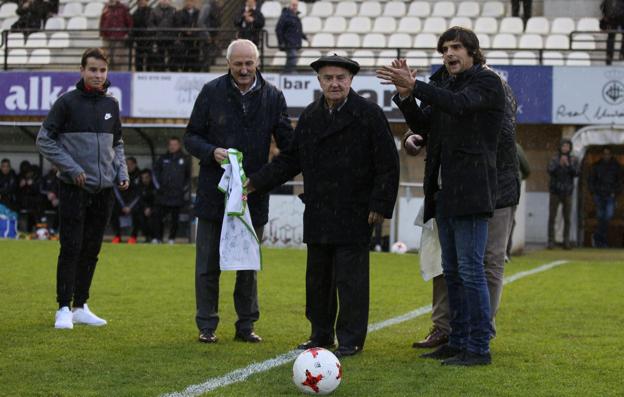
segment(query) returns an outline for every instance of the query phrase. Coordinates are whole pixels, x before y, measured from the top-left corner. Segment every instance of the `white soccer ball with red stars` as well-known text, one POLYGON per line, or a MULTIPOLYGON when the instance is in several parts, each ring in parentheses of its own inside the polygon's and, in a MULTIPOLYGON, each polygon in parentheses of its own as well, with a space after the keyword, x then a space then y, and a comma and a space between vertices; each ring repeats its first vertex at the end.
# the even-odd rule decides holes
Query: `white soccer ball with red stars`
POLYGON ((406 244, 400 241, 397 241, 392 245, 390 250, 392 253, 399 254, 405 254, 408 250, 408 248, 406 244))
POLYGON ((301 353, 294 362, 293 369, 293 381, 299 390, 307 394, 326 395, 332 392, 340 385, 342 377, 342 368, 340 362, 332 352, 323 348, 311 348, 301 353))

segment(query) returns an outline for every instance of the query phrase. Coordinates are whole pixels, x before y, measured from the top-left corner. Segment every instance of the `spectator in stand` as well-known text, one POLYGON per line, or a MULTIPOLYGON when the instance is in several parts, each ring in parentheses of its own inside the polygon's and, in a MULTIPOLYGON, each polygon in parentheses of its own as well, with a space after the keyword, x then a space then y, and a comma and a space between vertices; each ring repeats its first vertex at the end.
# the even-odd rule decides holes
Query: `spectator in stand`
POLYGON ((154 235, 154 222, 153 218, 154 212, 156 190, 152 182, 152 171, 148 169, 143 169, 140 174, 139 199, 140 220, 141 228, 145 237, 145 242, 150 242, 154 235))
POLYGON ((578 158, 572 154, 572 142, 568 139, 562 139, 558 153, 553 156, 548 165, 548 172, 550 176, 549 191, 550 191, 549 206, 548 233, 548 249, 554 248, 555 236, 554 226, 559 204, 563 206, 562 210, 564 223, 563 242, 564 249, 572 249, 569 239, 570 227, 570 216, 572 204, 572 195, 574 188, 574 178, 579 175, 579 165, 578 158))
POLYGON ((612 155, 610 148, 603 147, 601 159, 593 165, 589 178, 589 188, 596 206, 596 211, 598 222, 598 226, 596 231, 593 236, 593 246, 600 248, 608 248, 608 225, 614 214, 616 199, 617 195, 622 192, 622 178, 623 180, 622 168, 617 160, 612 155))
MULTIPOLYGON (((522 17, 525 27, 528 20, 532 15, 532 0, 522 0, 523 15, 522 17)), ((519 12, 520 6, 520 0, 511 0, 512 6, 512 16, 516 17, 520 16, 519 12)))
POLYGON ((256 0, 246 0, 245 6, 244 6, 239 14, 236 18, 235 16, 234 25, 239 28, 238 35, 237 37, 241 39, 248 39, 261 48, 260 43, 262 31, 265 24, 265 19, 259 8, 257 5, 256 0))
POLYGON ((173 31, 174 25, 174 17, 177 10, 170 4, 170 0, 159 0, 158 6, 154 7, 149 17, 148 26, 152 31, 155 38, 154 43, 155 50, 152 54, 152 58, 150 62, 150 70, 167 71, 173 62, 174 41, 176 33, 173 31))
POLYGON ((16 210, 16 199, 17 181, 17 177, 14 171, 11 167, 10 159, 4 158, 0 163, 0 204, 12 210, 16 210))
POLYGON ((39 219, 41 202, 39 188, 40 184, 37 169, 27 160, 21 162, 20 167, 20 173, 18 177, 17 192, 17 203, 20 214, 24 223, 21 226, 23 232, 30 233, 39 219))
MULTIPOLYGON (((624 29, 624 0, 603 0, 600 6, 603 16, 600 22, 600 28, 603 30, 620 30, 624 29)), ((607 40, 607 55, 606 64, 611 65, 613 59, 615 42, 615 33, 608 33, 607 40)), ((619 57, 620 61, 624 59, 624 40, 623 38, 620 50, 619 57)))
POLYGON ((302 24, 298 14, 298 0, 291 0, 289 7, 284 7, 275 29, 278 40, 279 49, 286 52, 286 64, 284 70, 285 74, 293 72, 296 66, 298 56, 297 52, 301 48, 303 39, 308 40, 302 29, 302 24))
POLYGON ((169 231, 169 244, 174 244, 177 233, 180 210, 184 208, 189 202, 188 196, 190 192, 191 166, 191 162, 182 151, 181 140, 177 137, 170 137, 168 144, 168 152, 160 157, 155 164, 153 172, 153 182, 157 189, 155 222, 157 227, 155 237, 157 243, 162 242, 164 231, 164 218, 169 214, 171 218, 171 223, 169 231))
POLYGON ((179 29, 190 28, 189 30, 183 30, 177 33, 180 42, 177 46, 177 54, 173 69, 183 71, 199 71, 199 39, 200 35, 198 31, 192 29, 198 28, 198 22, 199 10, 196 6, 196 0, 184 0, 184 6, 181 10, 177 11, 174 17, 174 27, 179 29))
POLYGON ((131 37, 135 47, 135 71, 147 71, 147 63, 151 52, 152 42, 149 37, 150 37, 151 33, 147 31, 149 18, 152 10, 147 0, 137 0, 137 8, 132 15, 133 24, 133 28, 131 32, 131 37))
POLYGON ((113 70, 123 68, 128 62, 126 43, 126 39, 132 27, 133 21, 127 6, 118 0, 109 0, 102 12, 100 19, 100 34, 108 51, 108 55, 110 60, 109 70, 113 70))
POLYGON ((47 3, 42 0, 24 0, 19 3, 16 13, 19 17, 17 21, 11 26, 11 31, 22 31, 26 39, 30 33, 41 30, 46 19, 50 8, 48 3, 47 3))
POLYGON ((111 225, 115 234, 112 243, 117 244, 122 242, 122 228, 132 225, 131 232, 128 244, 136 244, 137 240, 138 232, 140 228, 140 210, 139 206, 140 194, 140 171, 138 167, 136 158, 132 157, 127 157, 126 162, 129 179, 129 187, 125 190, 121 190, 117 187, 113 187, 116 200, 114 204, 111 221, 111 225))
POLYGON ((201 32, 203 39, 202 51, 203 69, 205 71, 209 71, 213 58, 218 55, 220 50, 219 43, 219 31, 215 30, 221 27, 223 4, 223 0, 212 0, 205 3, 200 11, 198 19, 198 27, 204 29, 210 29, 209 31, 201 32))
POLYGON ((51 234, 55 234, 58 229, 58 217, 59 195, 59 181, 57 177, 58 168, 53 165, 52 166, 46 175, 41 179, 40 192, 42 196, 42 210, 46 219, 45 221, 51 234))

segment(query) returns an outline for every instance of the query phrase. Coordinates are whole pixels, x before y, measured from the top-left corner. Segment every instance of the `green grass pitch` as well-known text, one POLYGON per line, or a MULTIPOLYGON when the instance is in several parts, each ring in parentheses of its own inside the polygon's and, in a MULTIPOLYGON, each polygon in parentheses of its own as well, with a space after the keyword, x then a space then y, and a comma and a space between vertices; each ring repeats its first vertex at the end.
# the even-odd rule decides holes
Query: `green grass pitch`
MULTIPOLYGON (((222 273, 220 310, 219 343, 215 345, 198 344, 194 318, 194 246, 104 245, 93 284, 90 308, 110 322, 103 328, 76 327, 72 330, 54 330, 55 274, 58 243, 31 241, 0 241, 0 396, 155 396, 173 392, 289 351, 308 336, 309 328, 304 312, 305 251, 264 249, 264 270, 258 275, 261 317, 255 329, 266 340, 256 346, 233 341, 235 315, 232 300, 234 273, 222 273)), ((492 343, 493 365, 479 368, 447 368, 434 361, 420 359, 410 343, 425 335, 430 325, 429 314, 370 334, 362 355, 343 359, 344 379, 335 396, 624 396, 624 363, 622 352, 624 344, 624 251, 575 250, 570 252, 557 250, 515 257, 505 271, 509 275, 560 259, 568 259, 569 263, 506 285, 497 322, 499 335, 492 343)), ((419 278, 418 255, 371 254, 371 323, 391 318, 431 303, 431 285, 419 278)), ((215 390, 208 395, 229 396, 300 396, 291 381, 291 363, 254 375, 243 382, 215 390)))

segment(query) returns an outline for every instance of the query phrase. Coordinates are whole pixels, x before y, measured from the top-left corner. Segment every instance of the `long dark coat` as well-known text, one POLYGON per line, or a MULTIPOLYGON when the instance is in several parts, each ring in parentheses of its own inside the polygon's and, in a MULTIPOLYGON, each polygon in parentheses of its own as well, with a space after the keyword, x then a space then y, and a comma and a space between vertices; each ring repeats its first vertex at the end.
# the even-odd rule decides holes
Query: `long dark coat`
POLYGON ((424 183, 425 197, 425 221, 436 216, 436 209, 443 216, 459 216, 475 214, 490 215, 495 208, 496 201, 497 181, 496 158, 498 135, 501 130, 505 106, 505 96, 500 78, 496 73, 480 65, 476 65, 454 78, 443 78, 445 71, 442 67, 431 78, 432 84, 417 81, 413 94, 402 102, 396 95, 395 101, 404 115, 410 129, 424 137, 427 148, 424 183), (415 99, 421 100, 420 108, 416 103, 415 99), (439 188, 440 169, 442 190, 439 188))
POLYGON ((384 113, 378 106, 351 91, 344 106, 332 116, 326 108, 323 95, 306 108, 301 115, 296 128, 292 144, 269 164, 250 177, 252 185, 259 191, 267 191, 281 184, 302 172, 304 179, 304 193, 302 199, 305 205, 304 220, 304 242, 314 244, 366 243, 370 241, 371 228, 368 224, 368 215, 371 210, 380 213, 387 218, 391 218, 398 190, 399 176, 399 164, 397 150, 384 113))

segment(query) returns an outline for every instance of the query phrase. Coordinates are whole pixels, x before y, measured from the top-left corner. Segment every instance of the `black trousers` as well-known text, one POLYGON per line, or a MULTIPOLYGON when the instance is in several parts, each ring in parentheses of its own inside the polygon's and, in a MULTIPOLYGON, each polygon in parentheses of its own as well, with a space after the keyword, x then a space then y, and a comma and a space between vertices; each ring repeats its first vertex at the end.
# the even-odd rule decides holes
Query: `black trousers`
POLYGON ((57 275, 57 299, 59 307, 68 306, 73 302, 73 307, 80 307, 88 300, 90 288, 102 242, 105 229, 110 217, 113 200, 112 188, 105 189, 97 193, 90 193, 76 186, 61 183, 59 195, 59 217, 60 253, 58 258, 57 275))
POLYGON ((319 341, 334 341, 334 326, 339 345, 346 347, 363 347, 367 335, 369 307, 369 244, 331 245, 327 244, 308 244, 307 255, 306 288, 306 316, 311 324, 311 339, 319 341))
MULTIPOLYGON (((211 222, 199 219, 196 240, 196 268, 195 279, 196 301, 196 323, 199 331, 215 331, 219 323, 218 308, 219 297, 220 261, 219 249, 222 224, 219 222, 211 222)), ((237 271, 234 292, 234 304, 238 319, 235 325, 236 330, 245 333, 253 330, 253 325, 259 318, 259 310, 257 292, 257 276, 256 271, 246 270, 248 271, 237 271)), ((256 227, 255 231, 259 239, 262 240, 263 227, 256 227)))
POLYGON ((163 240, 164 230, 164 219, 169 213, 171 221, 169 232, 169 240, 175 240, 177 233, 179 221, 179 214, 182 207, 166 206, 157 206, 155 209, 154 220, 156 224, 156 234, 155 238, 159 240, 163 240))
MULTIPOLYGON (((525 27, 528 20, 532 15, 532 0, 522 0, 523 8, 523 15, 522 17, 525 27)), ((520 0, 512 0, 512 16, 517 17, 519 16, 520 0)))

